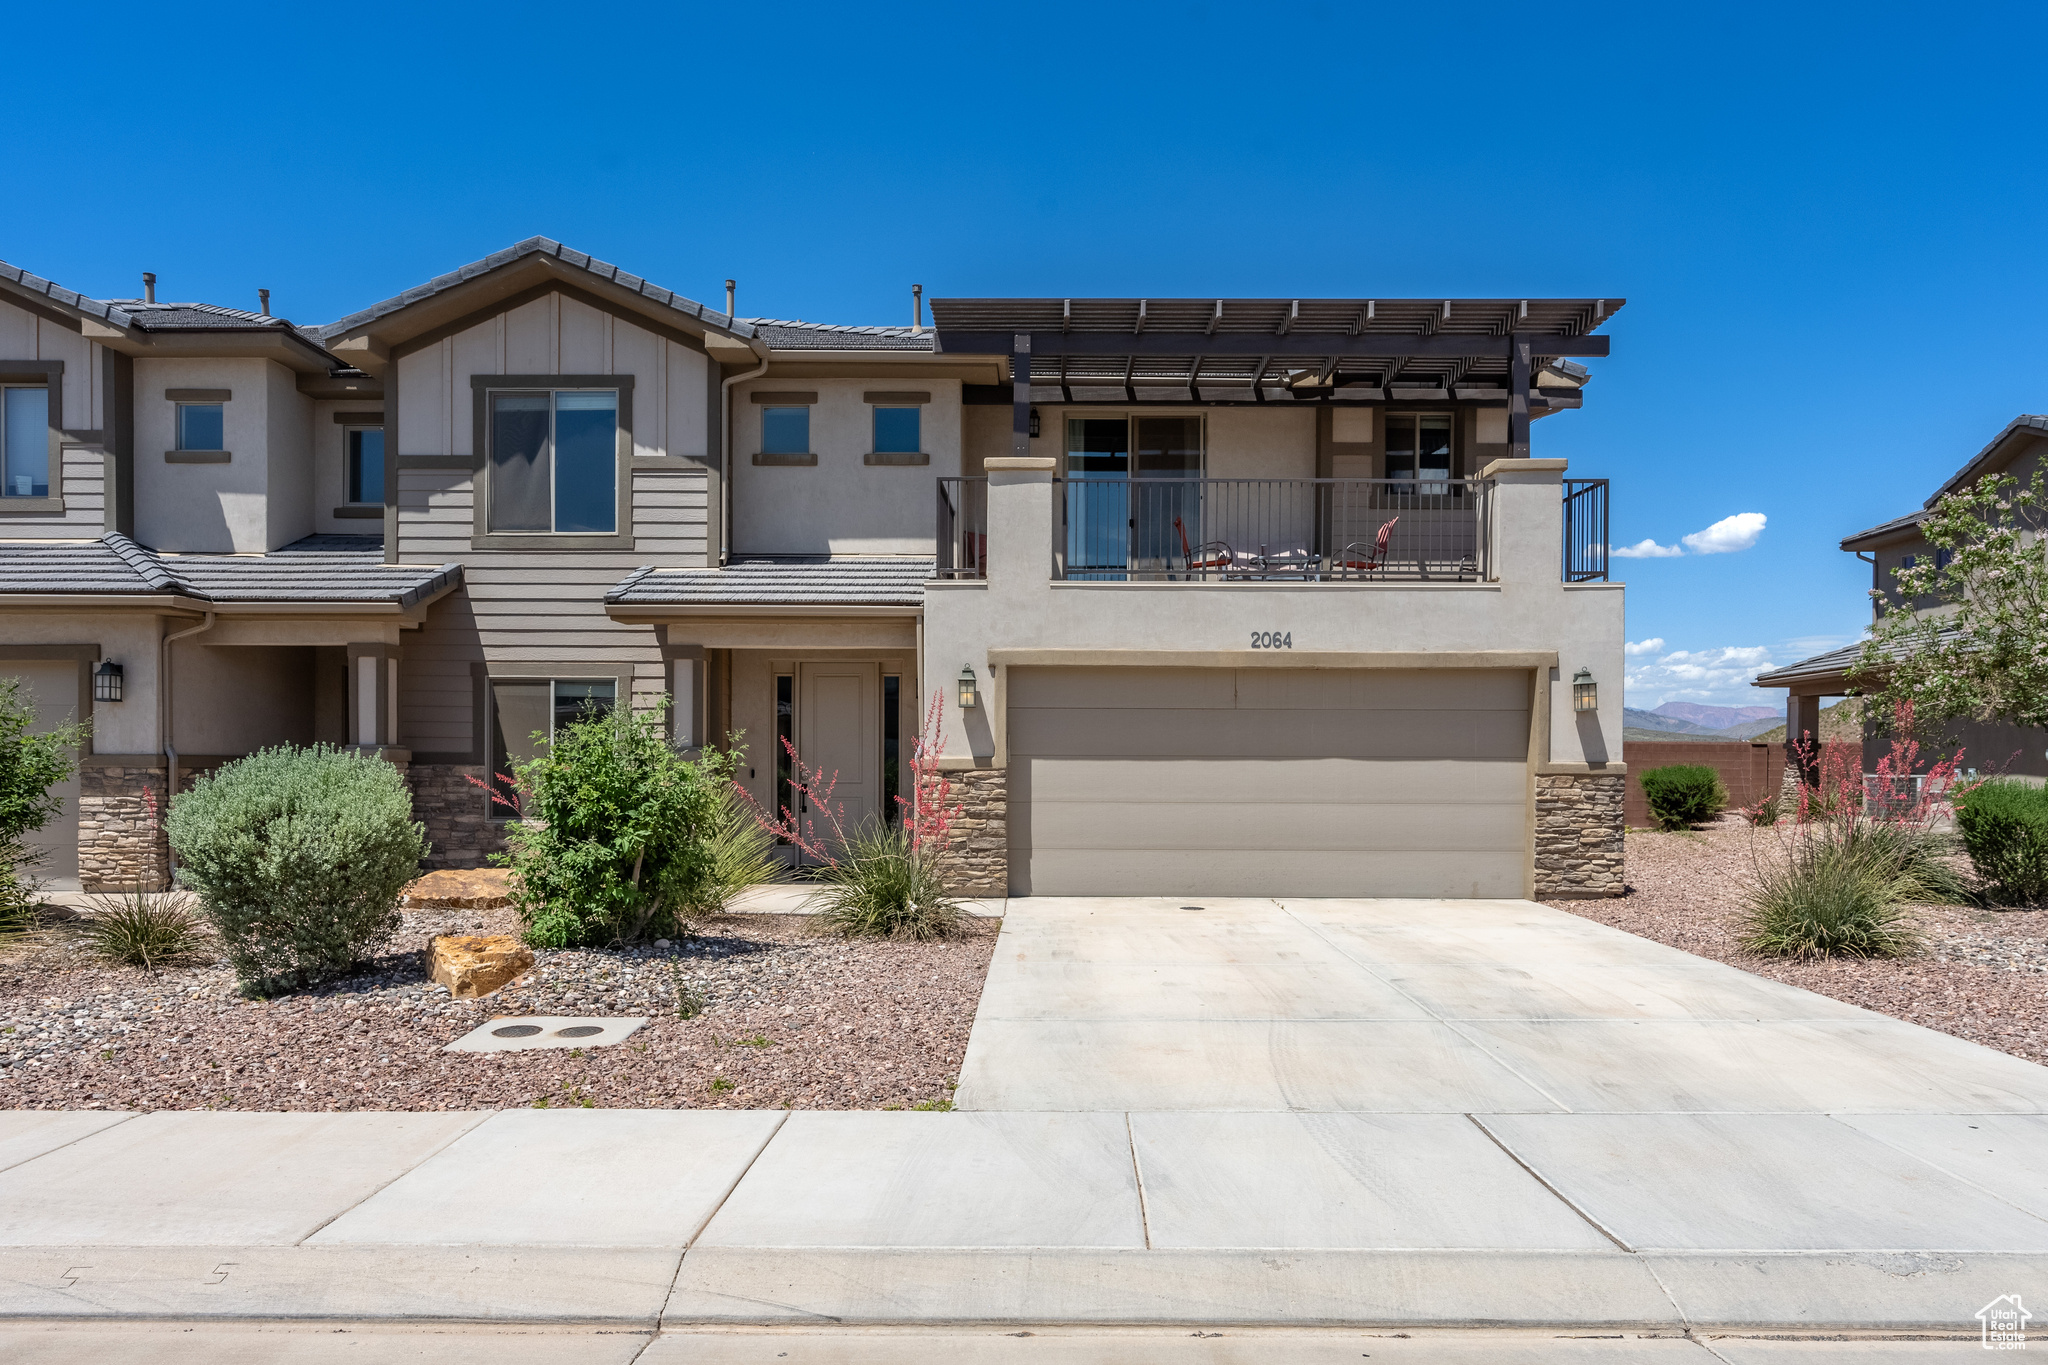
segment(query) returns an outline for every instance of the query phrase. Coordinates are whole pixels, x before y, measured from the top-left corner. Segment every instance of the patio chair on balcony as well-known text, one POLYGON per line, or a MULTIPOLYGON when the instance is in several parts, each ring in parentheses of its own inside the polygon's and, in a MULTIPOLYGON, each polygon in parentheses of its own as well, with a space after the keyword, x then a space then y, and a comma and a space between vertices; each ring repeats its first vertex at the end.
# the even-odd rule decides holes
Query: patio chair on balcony
POLYGON ((1175 516, 1173 523, 1181 544, 1188 573, 1226 571, 1236 563, 1237 557, 1231 547, 1220 541, 1208 541, 1195 548, 1191 546, 1187 532, 1181 517, 1175 516))
POLYGON ((1391 532, 1400 519, 1397 515, 1380 526, 1370 548, 1363 542, 1354 542, 1345 546, 1339 555, 1335 567, 1338 572, 1375 572, 1385 567, 1388 559, 1388 550, 1391 532))

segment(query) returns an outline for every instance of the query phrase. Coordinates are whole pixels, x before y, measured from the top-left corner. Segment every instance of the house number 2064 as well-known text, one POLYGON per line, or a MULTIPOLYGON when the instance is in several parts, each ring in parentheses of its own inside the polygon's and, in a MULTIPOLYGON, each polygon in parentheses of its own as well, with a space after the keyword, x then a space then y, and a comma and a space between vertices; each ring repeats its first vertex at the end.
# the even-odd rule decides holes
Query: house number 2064
POLYGON ((1292 648, 1291 631, 1284 633, 1277 631, 1252 631, 1251 636, 1251 647, 1257 649, 1292 648))

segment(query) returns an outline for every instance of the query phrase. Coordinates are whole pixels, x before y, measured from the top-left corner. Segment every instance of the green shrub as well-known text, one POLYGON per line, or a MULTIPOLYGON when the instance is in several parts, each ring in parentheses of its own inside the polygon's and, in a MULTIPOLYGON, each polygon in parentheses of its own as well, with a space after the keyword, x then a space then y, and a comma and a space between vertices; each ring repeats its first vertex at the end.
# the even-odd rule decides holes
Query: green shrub
POLYGON ((844 936, 876 936, 916 940, 940 938, 956 928, 961 913, 957 902, 946 894, 936 857, 915 850, 911 832, 902 826, 870 822, 849 833, 835 852, 835 861, 811 872, 824 886, 813 898, 814 914, 820 927, 844 936))
POLYGON ((493 859, 513 868, 512 895, 528 943, 538 947, 594 946, 687 934, 687 917, 714 893, 710 844, 725 810, 725 793, 740 752, 708 750, 695 763, 684 758, 665 738, 666 699, 648 712, 615 711, 564 725, 543 743, 541 755, 517 771, 527 820, 507 831, 511 852, 493 859))
POLYGON ((20 677, 0 675, 0 933, 19 934, 31 926, 41 887, 32 873, 41 856, 26 838, 62 811, 62 799, 51 789, 70 776, 73 766, 72 751, 84 741, 88 727, 73 723, 39 734, 31 732, 36 718, 33 703, 20 677))
POLYGON ((204 924, 189 895, 182 893, 157 894, 139 890, 91 897, 96 911, 85 931, 89 946, 101 960, 119 965, 138 966, 153 972, 160 966, 198 953, 205 945, 204 924))
POLYGON ((1792 842, 1786 862, 1760 865, 1743 926, 1745 947, 1762 955, 1799 958, 1852 957, 1881 958, 1903 956, 1917 949, 1921 940, 1901 909, 1904 902, 1931 898, 1913 871, 1901 869, 1902 844, 1887 837, 1868 821, 1845 819, 1807 826, 1792 842))
POLYGON ((397 899, 428 851, 423 826, 413 821, 410 791, 397 769, 379 758, 322 745, 307 749, 284 746, 260 751, 200 777, 191 790, 173 797, 165 824, 182 883, 196 891, 246 994, 272 994, 342 973, 398 928, 397 899))
POLYGON ((1715 770, 1705 765, 1670 765, 1643 771, 1639 780, 1653 816, 1664 830, 1679 830, 1711 820, 1725 808, 1729 797, 1715 770))
POLYGON ((2010 779, 1995 779, 1976 786, 1955 799, 1956 822, 1964 846, 1990 900, 2004 904, 2037 904, 2048 898, 2048 789, 2010 779))

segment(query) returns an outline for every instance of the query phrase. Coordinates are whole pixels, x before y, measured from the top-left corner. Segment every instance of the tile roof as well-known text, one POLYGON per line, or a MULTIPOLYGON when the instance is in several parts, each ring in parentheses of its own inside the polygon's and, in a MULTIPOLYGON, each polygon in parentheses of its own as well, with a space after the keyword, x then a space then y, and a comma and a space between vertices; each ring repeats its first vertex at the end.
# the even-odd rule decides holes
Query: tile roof
POLYGON ((606 594, 607 604, 707 604, 921 606, 924 599, 924 582, 932 576, 935 561, 928 557, 837 557, 759 556, 734 560, 722 569, 640 569, 606 594))
POLYGON ((0 595, 175 595, 213 603, 387 603, 407 608, 461 582, 461 565, 385 565, 379 536, 313 536, 265 555, 166 554, 150 550, 117 533, 89 542, 0 542, 0 595))
MULTIPOLYGON (((1863 642, 1859 642, 1799 661, 1760 675, 1751 684, 1758 687, 1783 687, 1806 681, 1822 680, 1840 676, 1856 663, 1863 648, 1863 642)), ((1943 631, 1939 638, 1945 644, 1959 637, 1959 631, 1943 631)), ((1893 649, 1893 657, 1898 657, 1903 651, 1893 649)))
POLYGON ((1866 529, 1843 538, 1839 548, 1849 551, 1865 548, 1868 542, 1894 538, 1897 533, 1911 530, 1924 522, 1929 513, 1925 508, 1918 511, 1866 529))
POLYGON ((1866 548, 1869 542, 1924 522, 1927 514, 1942 497, 1972 483, 1991 469, 2009 440, 2016 435, 2048 437, 2048 415, 2022 414, 2008 423, 2000 432, 1924 501, 1921 510, 1850 535, 1840 542, 1840 549, 1850 551, 1866 548))
POLYGON ((756 335, 774 349, 932 352, 935 346, 933 330, 928 326, 918 333, 907 327, 863 326, 811 323, 792 320, 754 318, 741 320, 751 325, 756 335))
POLYGON ((354 330, 467 281, 531 256, 548 256, 654 301, 743 337, 754 335, 746 320, 738 320, 545 237, 534 236, 324 326, 307 329, 323 340, 354 330))

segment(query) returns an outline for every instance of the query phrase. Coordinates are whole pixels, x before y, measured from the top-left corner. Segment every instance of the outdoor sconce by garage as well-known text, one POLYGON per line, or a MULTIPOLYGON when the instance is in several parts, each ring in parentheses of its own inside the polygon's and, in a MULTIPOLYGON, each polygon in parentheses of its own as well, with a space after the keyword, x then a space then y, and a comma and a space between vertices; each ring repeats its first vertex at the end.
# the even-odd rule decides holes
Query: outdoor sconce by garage
POLYGON ((1041 432, 1040 415, 1037 407, 1032 407, 1029 412, 1028 425, 1028 435, 1032 438, 1038 438, 1041 432))
POLYGON ((98 702, 120 702, 123 695, 123 665, 104 659, 94 674, 94 699, 98 702))
POLYGON ((1573 680, 1573 699, 1575 712, 1592 712, 1597 710, 1597 686, 1589 670, 1583 667, 1575 673, 1573 680))
POLYGON ((969 665, 963 667, 959 676, 959 705, 963 710, 976 708, 978 704, 977 681, 975 671, 969 665))

